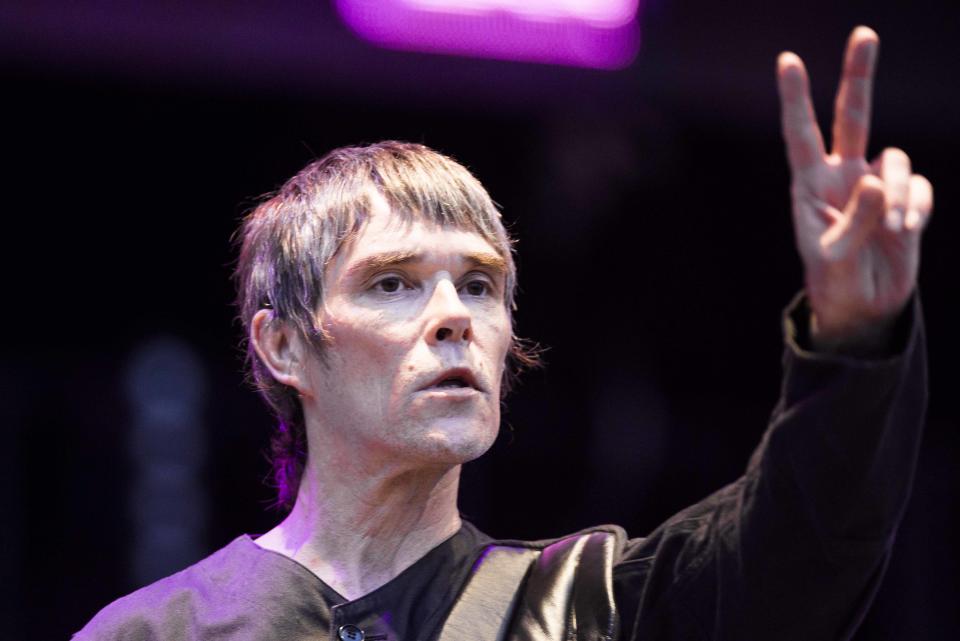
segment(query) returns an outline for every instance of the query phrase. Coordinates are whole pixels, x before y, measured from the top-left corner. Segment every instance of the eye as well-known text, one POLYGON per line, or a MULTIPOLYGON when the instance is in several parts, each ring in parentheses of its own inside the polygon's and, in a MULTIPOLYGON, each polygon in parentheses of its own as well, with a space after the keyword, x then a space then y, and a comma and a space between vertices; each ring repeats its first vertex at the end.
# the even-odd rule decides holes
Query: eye
POLYGON ((378 280, 372 285, 372 289, 379 292, 389 294, 396 293, 408 287, 407 283, 399 276, 387 276, 378 280))
POLYGON ((467 282, 462 288, 464 292, 471 296, 477 297, 481 297, 489 295, 492 286, 484 280, 479 279, 475 279, 467 282))

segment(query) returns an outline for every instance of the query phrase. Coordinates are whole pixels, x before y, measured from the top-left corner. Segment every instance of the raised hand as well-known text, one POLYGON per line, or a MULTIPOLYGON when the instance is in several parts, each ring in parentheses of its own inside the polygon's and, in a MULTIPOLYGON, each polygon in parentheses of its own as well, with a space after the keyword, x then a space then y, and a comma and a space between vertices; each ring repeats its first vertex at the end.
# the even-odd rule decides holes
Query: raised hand
POLYGON ((894 322, 908 300, 916 284, 920 255, 920 236, 933 208, 932 185, 923 177, 912 173, 909 157, 900 149, 888 148, 871 164, 865 158, 868 140, 873 76, 879 44, 877 33, 862 25, 851 33, 845 53, 842 76, 836 97, 831 154, 827 154, 814 114, 805 67, 797 55, 784 51, 776 61, 782 112, 782 125, 792 177, 791 190, 796 241, 805 269, 805 286, 812 311, 811 332, 816 348, 866 354, 883 347, 894 322))

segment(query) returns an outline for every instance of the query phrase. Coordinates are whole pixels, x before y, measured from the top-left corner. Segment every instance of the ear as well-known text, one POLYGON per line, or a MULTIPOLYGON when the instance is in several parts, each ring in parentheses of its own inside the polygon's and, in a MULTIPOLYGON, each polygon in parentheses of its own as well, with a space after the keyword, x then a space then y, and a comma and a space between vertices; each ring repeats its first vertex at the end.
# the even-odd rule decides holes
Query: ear
POLYGON ((260 359, 270 372, 274 379, 297 390, 301 396, 311 396, 310 387, 307 380, 304 366, 307 355, 304 343, 296 329, 289 323, 275 319, 271 310, 261 309, 252 318, 250 326, 250 341, 260 359))

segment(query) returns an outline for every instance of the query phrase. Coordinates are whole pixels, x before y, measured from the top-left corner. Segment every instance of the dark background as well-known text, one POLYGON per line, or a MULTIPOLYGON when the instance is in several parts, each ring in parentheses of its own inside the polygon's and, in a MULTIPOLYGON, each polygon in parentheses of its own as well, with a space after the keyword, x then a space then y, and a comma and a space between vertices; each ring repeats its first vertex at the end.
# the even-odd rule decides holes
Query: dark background
POLYGON ((891 144, 904 148, 936 188, 937 209, 925 236, 921 284, 930 345, 931 403, 915 488, 881 592, 857 639, 955 639, 960 625, 958 423, 954 363, 958 357, 956 149, 960 141, 958 8, 951 2, 715 2, 651 0, 642 7, 641 53, 626 70, 602 71, 386 51, 362 43, 340 24, 328 3, 202 0, 194 3, 42 0, 0 7, 0 76, 2 87, 4 337, 0 373, 0 482, 0 638, 61 639, 82 626, 101 606, 140 585, 145 575, 175 570, 246 532, 264 532, 275 523, 264 455, 272 420, 241 376, 240 332, 231 305, 231 233, 248 207, 311 159, 338 145, 392 138, 423 142, 461 160, 486 184, 520 242, 519 332, 549 347, 546 370, 530 374, 507 403, 501 438, 487 457, 466 467, 462 511, 491 535, 546 538, 600 522, 617 522, 636 537, 740 474, 778 396, 781 309, 802 284, 789 218, 788 177, 781 142, 773 70, 778 51, 792 48, 808 62, 818 114, 826 131, 846 34, 859 22, 875 27, 882 39, 870 155, 891 144), (157 506, 144 517, 135 497, 139 474, 130 435, 137 416, 131 373, 168 347, 181 357, 165 393, 189 401, 197 444, 168 439, 194 456, 179 501, 157 506), (133 561, 153 518, 175 520, 189 514, 187 552, 138 574, 133 561))

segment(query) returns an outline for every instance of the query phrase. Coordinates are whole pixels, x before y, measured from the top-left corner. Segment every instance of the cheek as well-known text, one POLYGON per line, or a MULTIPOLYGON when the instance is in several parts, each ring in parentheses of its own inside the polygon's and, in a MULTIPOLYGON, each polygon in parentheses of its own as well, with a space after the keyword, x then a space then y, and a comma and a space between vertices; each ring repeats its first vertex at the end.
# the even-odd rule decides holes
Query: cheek
POLYGON ((512 335, 512 327, 509 316, 504 312, 503 318, 493 325, 491 330, 494 337, 493 342, 494 358, 498 373, 501 375, 506 366, 507 357, 513 340, 512 335))
POLYGON ((396 328, 385 328, 374 314, 368 318, 357 318, 347 321, 335 317, 328 319, 324 326, 329 337, 328 348, 330 364, 330 385, 339 389, 343 395, 358 397, 366 409, 385 408, 395 384, 404 374, 405 341, 396 328))
POLYGON ((346 366, 365 364, 377 367, 386 367, 393 361, 402 341, 395 327, 385 321, 383 316, 373 313, 344 316, 329 315, 323 326, 329 338, 329 346, 332 352, 341 355, 346 366))
POLYGON ((503 319, 493 316, 474 322, 475 335, 476 339, 472 349, 473 353, 472 361, 476 367, 482 371, 483 377, 490 391, 490 398, 499 412, 500 391, 502 386, 507 357, 512 340, 512 335, 508 318, 505 314, 503 319))

